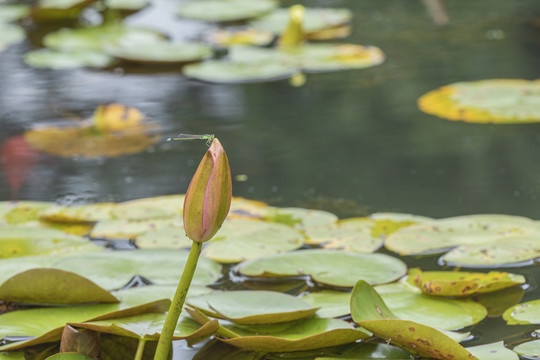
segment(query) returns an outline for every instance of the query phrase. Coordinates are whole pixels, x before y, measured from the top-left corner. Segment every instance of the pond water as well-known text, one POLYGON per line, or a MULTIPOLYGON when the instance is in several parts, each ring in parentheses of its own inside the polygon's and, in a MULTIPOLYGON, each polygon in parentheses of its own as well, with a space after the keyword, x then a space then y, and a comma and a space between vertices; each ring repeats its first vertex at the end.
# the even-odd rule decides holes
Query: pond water
MULTIPOLYGON (((163 128, 163 139, 178 133, 214 133, 220 140, 228 154, 234 176, 233 195, 269 202, 273 205, 324 209, 345 217, 384 211, 403 212, 435 217, 482 213, 518 214, 540 220, 540 125, 484 125, 447 121, 419 112, 416 103, 419 96, 433 89, 453 82, 500 78, 540 79, 540 2, 533 0, 460 0, 444 2, 449 20, 447 25, 437 25, 421 0, 361 1, 357 0, 303 1, 306 6, 347 7, 354 12, 352 34, 345 42, 378 45, 387 55, 386 63, 370 69, 321 74, 308 74, 305 85, 296 88, 286 81, 239 85, 216 85, 186 79, 180 71, 154 72, 139 68, 109 71, 83 70, 55 71, 30 68, 21 61, 22 55, 36 46, 29 41, 10 47, 0 54, 0 143, 36 125, 64 121, 71 116, 89 117, 99 104, 117 102, 136 107, 163 128)), ((202 143, 163 141, 145 151, 134 155, 94 159, 62 158, 41 154, 31 167, 17 196, 18 200, 44 200, 70 204, 125 200, 185 192, 195 168, 205 149, 202 143)), ((214 26, 176 18, 172 11, 178 2, 173 0, 156 0, 152 6, 126 20, 130 23, 149 26, 164 31, 177 40, 196 39, 214 26)), ((518 334, 522 331, 515 327, 507 334, 487 331, 503 324, 499 318, 486 325, 485 343, 518 334)), ((0 200, 10 200, 12 193, 5 176, 0 176, 0 200)), ((530 291, 523 300, 539 298, 530 291)), ((533 268, 519 270, 534 277, 533 268)), ((37 29, 35 41, 43 30, 37 29)))

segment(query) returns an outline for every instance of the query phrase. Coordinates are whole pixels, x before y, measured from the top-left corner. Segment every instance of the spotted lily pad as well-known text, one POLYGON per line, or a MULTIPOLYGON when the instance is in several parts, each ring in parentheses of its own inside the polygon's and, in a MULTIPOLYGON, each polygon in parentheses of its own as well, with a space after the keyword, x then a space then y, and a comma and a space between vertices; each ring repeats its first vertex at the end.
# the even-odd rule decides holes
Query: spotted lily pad
POLYGON ((351 313, 354 321, 359 325, 385 340, 401 347, 416 355, 445 360, 454 359, 479 359, 449 336, 451 332, 444 332, 431 327, 408 320, 399 320, 389 309, 381 298, 369 284, 360 279, 354 287, 351 298, 351 313))
POLYGON ((418 105, 422 111, 451 120, 481 123, 527 123, 540 121, 540 80, 533 81, 514 79, 494 79, 470 82, 461 82, 441 87, 422 96, 418 101, 418 105))
POLYGON ((391 250, 403 255, 418 254, 429 252, 443 252, 448 248, 463 244, 486 243, 502 237, 518 237, 537 232, 538 227, 536 223, 528 218, 504 215, 469 215, 436 220, 418 224, 404 228, 392 234, 386 239, 385 246, 391 250))
POLYGON ((507 309, 503 314, 503 318, 509 325, 526 324, 540 324, 540 300, 533 300, 527 302, 518 304, 507 309))
POLYGON ((421 324, 446 330, 454 330, 473 325, 479 322, 485 318, 487 314, 485 307, 478 303, 471 300, 451 299, 431 297, 423 294, 418 290, 399 283, 379 285, 374 288, 388 307, 399 319, 406 320, 411 320, 421 324))
POLYGON ((0 227, 0 259, 14 257, 42 254, 46 254, 75 251, 80 248, 86 248, 94 251, 100 248, 99 246, 90 244, 87 239, 75 235, 67 234, 61 231, 51 229, 35 227, 0 227))
POLYGON ((513 350, 516 353, 522 356, 529 358, 540 358, 540 340, 531 340, 533 341, 528 341, 520 344, 514 347, 513 350))
POLYGON ((302 319, 313 315, 317 310, 302 300, 291 295, 270 291, 246 291, 240 290, 234 291, 218 292, 188 299, 187 304, 200 310, 204 313, 211 316, 226 319, 238 324, 269 324, 302 319))
POLYGON ((41 212, 47 208, 53 205, 53 203, 45 202, 22 201, 16 202, 9 202, 0 202, 0 225, 19 225, 38 220, 41 212))
POLYGON ((188 18, 205 21, 220 22, 244 20, 251 18, 260 16, 272 11, 278 6, 277 2, 273 0, 259 0, 255 1, 249 0, 201 0, 197 1, 192 1, 181 4, 177 11, 177 15, 188 18))
POLYGON ((114 61, 114 59, 108 55, 98 52, 82 50, 67 52, 62 52, 50 49, 40 49, 38 50, 30 51, 25 55, 24 60, 30 66, 38 68, 61 69, 69 69, 85 67, 102 68, 111 65, 114 61))
POLYGON ((0 338, 11 337, 35 337, 35 338, 1 346, 0 351, 10 351, 44 343, 58 341, 61 337, 64 326, 68 323, 73 322, 94 321, 118 318, 153 312, 165 312, 171 304, 169 300, 158 301, 138 306, 127 306, 121 303, 117 304, 107 304, 41 308, 14 311, 0 315, 0 338))
POLYGON ((266 61, 270 61, 295 67, 304 71, 310 72, 319 72, 366 68, 384 63, 385 56, 380 48, 373 46, 366 46, 351 44, 305 44, 288 49, 277 49, 242 46, 236 46, 231 48, 229 56, 232 62, 256 64, 266 61))
POLYGON ((118 203, 111 211, 113 217, 118 219, 135 220, 177 217, 179 220, 182 213, 183 204, 185 195, 167 195, 169 196, 164 196, 145 198, 118 203))
POLYGON ((240 336, 235 338, 220 340, 226 343, 246 350, 268 352, 288 352, 322 348, 350 343, 369 337, 369 335, 362 331, 354 329, 350 324, 344 321, 335 319, 325 319, 313 318, 277 324, 268 325, 242 326, 225 326, 240 336))
MULTIPOLYGON (((352 20, 352 13, 349 9, 343 8, 306 8, 305 11, 302 26, 303 31, 309 34, 315 32, 345 24, 352 20)), ((289 9, 282 8, 284 9, 278 9, 267 15, 256 19, 250 22, 250 26, 258 30, 270 31, 277 35, 282 33, 285 30, 290 18, 289 9)))
POLYGON ((210 46, 202 43, 174 43, 163 41, 133 42, 127 41, 121 39, 119 42, 107 47, 106 52, 110 55, 122 60, 135 63, 163 65, 170 64, 178 64, 199 61, 212 55, 212 50, 210 46))
POLYGON ((214 60, 190 65, 184 67, 183 72, 187 77, 208 82, 217 83, 244 83, 268 81, 280 80, 289 78, 298 72, 297 68, 271 61, 263 61, 259 63, 244 63, 219 60, 214 60))
POLYGON ((267 207, 262 213, 261 215, 264 220, 281 223, 298 228, 305 231, 315 228, 316 229, 333 225, 338 221, 338 217, 334 214, 326 211, 300 208, 281 208, 267 207))
POLYGON ((10 45, 23 41, 26 35, 22 27, 18 26, 19 25, 5 24, 0 22, 0 51, 10 45))
POLYGON ((87 279, 74 273, 57 269, 40 268, 25 271, 17 274, 8 279, 0 285, 0 299, 4 301, 20 303, 45 304, 73 304, 96 303, 114 303, 119 302, 117 298, 104 289, 87 279))
POLYGON ((363 279, 372 284, 379 284, 393 281, 404 275, 406 271, 406 265, 400 260, 384 254, 364 254, 330 250, 313 249, 292 252, 268 256, 242 263, 237 267, 240 273, 247 276, 266 277, 286 277, 302 275, 309 275, 316 282, 335 286, 352 287, 358 279, 363 279))
POLYGON ((327 249, 335 249, 368 253, 374 252, 383 245, 383 239, 372 236, 371 229, 374 223, 367 219, 359 219, 355 221, 348 221, 345 223, 341 221, 335 226, 324 229, 316 229, 308 230, 307 234, 309 238, 308 244, 320 244, 327 249))
POLYGON ((207 244, 202 253, 207 257, 219 262, 226 263, 233 263, 256 258, 267 255, 280 253, 300 248, 303 244, 304 237, 299 231, 288 226, 269 222, 243 219, 229 219, 224 222, 222 227, 219 231, 207 244))
POLYGON ((415 268, 413 272, 411 269, 410 275, 415 284, 426 294, 438 296, 465 296, 496 291, 509 287, 525 283, 525 278, 523 275, 493 271, 488 273, 468 272, 440 271, 428 271, 424 272, 415 268))
POLYGON ((112 215, 112 210, 116 207, 116 203, 98 203, 94 204, 71 206, 53 205, 40 213, 40 218, 47 221, 56 222, 88 223, 111 219, 112 215))

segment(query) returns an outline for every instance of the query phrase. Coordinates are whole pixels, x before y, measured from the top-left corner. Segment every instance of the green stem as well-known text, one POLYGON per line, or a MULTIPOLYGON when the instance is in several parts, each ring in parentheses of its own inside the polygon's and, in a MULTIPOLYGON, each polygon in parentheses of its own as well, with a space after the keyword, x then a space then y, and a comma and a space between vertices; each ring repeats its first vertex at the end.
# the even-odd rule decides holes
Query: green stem
POLYGON ((197 242, 193 241, 192 246, 179 283, 167 315, 158 343, 155 355, 154 360, 167 360, 168 358, 174 331, 181 313, 188 290, 191 283, 202 247, 202 242, 197 242))
POLYGON ((135 360, 142 360, 144 351, 145 343, 146 345, 146 340, 141 338, 139 341, 134 359, 135 360))

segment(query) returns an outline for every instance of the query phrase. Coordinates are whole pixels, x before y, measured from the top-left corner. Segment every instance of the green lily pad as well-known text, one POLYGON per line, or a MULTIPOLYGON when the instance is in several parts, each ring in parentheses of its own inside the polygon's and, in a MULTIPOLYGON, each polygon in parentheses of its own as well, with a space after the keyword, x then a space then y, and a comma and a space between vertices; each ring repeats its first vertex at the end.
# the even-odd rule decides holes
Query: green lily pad
POLYGON ((329 357, 331 356, 318 357, 314 360, 350 360, 387 359, 410 360, 410 354, 406 351, 392 345, 373 343, 359 343, 361 344, 356 344, 349 349, 346 349, 339 352, 341 353, 339 357, 329 357))
POLYGON ((47 221, 56 222, 64 222, 85 223, 94 222, 111 219, 113 210, 117 205, 114 203, 98 203, 94 204, 74 206, 67 206, 55 205, 48 208, 40 214, 40 218, 47 221))
POLYGON ((82 7, 87 5, 87 4, 92 2, 93 1, 85 0, 39 0, 38 4, 37 5, 41 8, 68 9, 76 7, 82 7))
POLYGON ((188 2, 181 4, 177 11, 178 15, 184 17, 197 20, 216 22, 238 21, 260 16, 272 11, 278 6, 277 2, 272 0, 259 0, 255 1, 249 0, 201 0, 188 2))
MULTIPOLYGON (((126 336, 146 340, 158 340, 165 321, 166 313, 147 313, 119 318, 96 321, 69 323, 73 327, 91 330, 103 333, 108 333, 121 336, 126 336)), ((209 336, 213 334, 218 328, 219 324, 217 320, 213 320, 202 326, 190 318, 185 317, 181 317, 177 324, 172 340, 186 339, 209 336)))
MULTIPOLYGON (((176 285, 180 274, 188 255, 188 251, 166 250, 138 250, 134 251, 114 251, 68 255, 24 257, 0 260, 0 282, 4 282, 8 278, 23 271, 39 267, 46 267, 70 271, 86 278, 103 288, 109 290, 121 288, 135 275, 142 276, 157 285, 176 285)), ((221 266, 209 259, 200 258, 198 264, 192 284, 202 286, 215 282, 221 276, 221 266)))
POLYGON ((464 244, 487 243, 503 237, 518 237, 537 232, 538 225, 528 218, 504 215, 468 215, 437 220, 418 224, 404 228, 392 234, 386 239, 385 247, 402 255, 419 254, 430 252, 443 252, 448 248, 464 244))
MULTIPOLYGON (((172 299, 176 291, 177 285, 147 285, 145 286, 139 286, 113 291, 111 293, 124 304, 132 306, 140 305, 162 299, 172 299)), ((189 289, 188 297, 198 296, 211 293, 213 290, 205 286, 197 284, 192 284, 189 289)))
POLYGON ((247 326, 231 325, 226 327, 241 336, 234 338, 220 340, 226 343, 245 350, 268 352, 288 352, 322 348, 350 343, 369 337, 365 332, 355 329, 347 322, 335 319, 311 318, 297 321, 269 325, 247 326))
POLYGON ((53 355, 47 358, 46 360, 92 360, 93 358, 87 355, 80 353, 67 352, 65 353, 61 353, 53 355))
POLYGON ((66 52, 81 51, 91 51, 98 52, 103 51, 106 47, 116 43, 135 44, 147 44, 153 41, 158 41, 162 40, 164 36, 160 33, 154 30, 143 28, 126 26, 119 24, 112 24, 93 27, 72 29, 68 28, 64 28, 58 31, 47 34, 43 39, 43 42, 46 47, 66 52))
POLYGON ((217 29, 215 32, 208 36, 208 40, 217 47, 223 48, 227 48, 231 46, 240 45, 267 46, 274 40, 275 36, 271 32, 261 31, 249 28, 244 28, 240 29, 217 29))
POLYGON ((522 356, 524 356, 528 358, 540 358, 540 340, 531 340, 533 341, 528 341, 520 344, 514 347, 513 350, 516 353, 522 356))
POLYGON ((240 290, 234 291, 218 292, 188 299, 187 304, 200 310, 204 313, 210 316, 226 319, 237 324, 269 324, 302 319, 313 315, 317 310, 302 300, 291 295, 270 291, 246 291, 240 290))
POLYGON ((468 299, 451 299, 432 297, 422 294, 419 290, 411 292, 411 288, 399 283, 389 284, 376 286, 375 289, 388 307, 397 318, 404 320, 412 320, 418 323, 439 329, 450 330, 458 329, 478 323, 486 317, 487 311, 483 305, 468 299))
POLYGON ((39 0, 32 8, 30 14, 32 20, 36 22, 47 21, 59 21, 71 19, 76 19, 84 8, 98 0, 39 0))
POLYGON ((111 239, 132 239, 151 230, 155 230, 176 225, 177 231, 181 234, 183 234, 183 227, 178 222, 178 220, 171 219, 161 219, 139 220, 132 221, 126 220, 107 220, 99 221, 93 228, 90 233, 90 238, 111 239))
POLYGON ((416 355, 440 359, 478 359, 450 336, 450 332, 443 332, 434 328, 408 320, 399 320, 389 309, 381 298, 367 282, 359 280, 354 287, 351 298, 351 313, 354 321, 359 325, 385 340, 401 347, 416 355))
POLYGON ((476 357, 480 360, 519 360, 518 355, 513 351, 505 347, 503 341, 487 344, 471 347, 465 348, 470 352, 476 357))
POLYGON ((14 311, 0 315, 0 339, 7 337, 27 337, 31 336, 35 338, 1 346, 0 351, 9 351, 21 349, 26 347, 60 340, 65 325, 71 322, 77 322, 105 320, 130 316, 152 312, 163 312, 167 311, 170 305, 170 300, 161 300, 139 306, 131 307, 121 303, 117 304, 83 305, 79 306, 41 308, 14 311))
POLYGON ((526 280, 523 275, 493 271, 488 273, 468 272, 442 271, 428 271, 424 272, 418 269, 411 269, 410 274, 412 281, 426 294, 437 296, 465 296, 496 291, 517 285, 524 284, 526 280))
POLYGON ((110 9, 121 10, 136 11, 148 6, 150 2, 147 0, 105 0, 105 4, 106 8, 110 9))
POLYGON ((22 27, 16 25, 0 23, 0 51, 10 45, 15 44, 24 40, 26 35, 22 27))
POLYGON ((323 230, 316 230, 308 233, 311 237, 311 242, 315 238, 317 242, 321 241, 324 248, 327 249, 334 249, 359 252, 364 253, 370 253, 374 252, 383 246, 383 240, 372 236, 371 231, 372 223, 369 221, 358 221, 358 223, 353 226, 352 222, 347 223, 347 226, 341 226, 341 223, 333 229, 331 228, 325 231, 323 230))
POLYGON ((88 240, 78 236, 65 233, 57 230, 37 227, 22 227, 0 226, 0 259, 7 258, 43 254, 49 254, 74 251, 83 248, 96 250, 101 248, 99 246, 89 243, 88 240))
POLYGON ((186 195, 170 195, 166 196, 144 198, 118 203, 111 211, 112 216, 117 219, 134 220, 138 220, 160 218, 181 218, 184 199, 186 195))
POLYGON ((14 352, 0 352, 0 360, 25 360, 24 354, 25 353, 21 351, 17 352, 13 351, 14 352))
POLYGON ((148 41, 147 43, 135 42, 137 43, 121 40, 113 45, 106 47, 106 51, 108 54, 124 61, 147 64, 178 64, 199 61, 209 57, 213 54, 210 46, 202 43, 174 43, 163 41, 148 41))
POLYGON ((24 60, 30 66, 38 68, 47 68, 56 70, 63 69, 70 69, 84 67, 88 67, 101 68, 109 66, 113 63, 113 59, 108 55, 99 52, 89 51, 83 51, 61 52, 50 49, 41 49, 37 50, 31 51, 25 55, 24 60))
POLYGON ((165 248, 174 249, 182 249, 191 247, 193 241, 187 237, 182 227, 166 226, 158 229, 148 231, 135 237, 134 242, 137 247, 143 249, 165 248))
POLYGON ((53 205, 53 203, 45 202, 24 201, 14 202, 9 202, 0 202, 0 225, 16 225, 38 220, 41 212, 45 209, 53 205))
POLYGON ((303 245, 304 239, 303 235, 297 230, 285 225, 262 221, 239 219, 229 219, 224 222, 222 227, 214 237, 207 244, 203 251, 203 255, 218 262, 225 263, 234 263, 269 255, 297 249, 303 245))
POLYGON ((527 123, 540 121, 540 112, 538 104, 540 103, 540 80, 531 81, 518 79, 492 79, 487 80, 468 82, 459 82, 436 89, 422 96, 418 101, 419 108, 426 113, 438 116, 445 119, 479 123, 527 123))
POLYGON ((240 273, 247 276, 270 277, 286 277, 302 275, 310 275, 316 282, 329 285, 347 287, 352 287, 358 279, 363 279, 372 284, 379 284, 393 281, 404 275, 406 271, 406 265, 400 260, 384 254, 364 254, 330 250, 312 249, 267 256, 240 264, 238 268, 240 273))
POLYGON ((0 299, 4 301, 13 302, 39 304, 70 304, 93 303, 115 303, 119 300, 106 290, 85 278, 71 272, 55 269, 39 268, 25 271, 17 274, 10 278, 0 285, 0 299))
POLYGON ((311 229, 317 229, 333 225, 338 221, 338 217, 334 214, 326 211, 300 208, 282 208, 266 207, 261 215, 264 220, 275 222, 296 227, 302 230, 307 231, 311 229))
MULTIPOLYGON (((353 14, 349 9, 343 8, 306 8, 304 14, 302 25, 302 30, 307 33, 315 32, 345 24, 351 21, 353 14)), ((250 26, 258 30, 270 31, 277 35, 282 34, 286 28, 290 18, 289 9, 281 8, 265 16, 256 19, 250 22, 250 26)))
POLYGON ((278 63, 301 69, 308 72, 317 72, 334 71, 350 69, 357 69, 369 67, 381 64, 385 60, 385 56, 380 48, 373 46, 364 46, 352 44, 305 44, 294 48, 281 50, 280 49, 264 48, 245 46, 235 46, 230 48, 229 58, 234 62, 248 64, 259 64, 265 61, 278 63))
POLYGON ((518 304, 507 309, 503 314, 503 319, 506 320, 508 325, 526 324, 540 324, 540 300, 534 300, 518 304))
POLYGON ((212 60, 186 66, 183 69, 184 74, 190 78, 213 83, 244 83, 270 81, 280 80, 289 78, 298 72, 296 68, 271 61, 267 61, 258 63, 248 63, 232 62, 220 60, 212 60))
POLYGON ((350 299, 351 295, 349 292, 345 292, 333 290, 323 290, 318 292, 311 292, 301 297, 302 300, 314 307, 321 308, 317 311, 317 315, 321 317, 330 318, 345 316, 350 314, 350 299))
POLYGON ((16 21, 21 19, 28 15, 29 11, 29 6, 24 4, 0 4, 0 23, 6 23, 16 21))

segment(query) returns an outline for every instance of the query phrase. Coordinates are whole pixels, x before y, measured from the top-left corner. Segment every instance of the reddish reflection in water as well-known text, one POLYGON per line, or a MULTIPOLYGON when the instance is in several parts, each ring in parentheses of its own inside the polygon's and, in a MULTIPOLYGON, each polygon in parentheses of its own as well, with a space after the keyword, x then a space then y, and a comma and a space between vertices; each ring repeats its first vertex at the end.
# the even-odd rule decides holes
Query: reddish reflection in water
POLYGON ((38 155, 38 152, 29 146, 23 135, 17 135, 6 139, 2 144, 0 148, 0 163, 11 189, 11 200, 17 200, 19 190, 26 178, 38 155))

